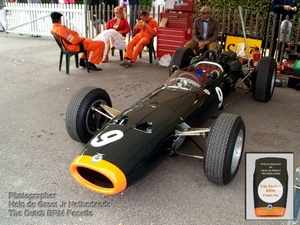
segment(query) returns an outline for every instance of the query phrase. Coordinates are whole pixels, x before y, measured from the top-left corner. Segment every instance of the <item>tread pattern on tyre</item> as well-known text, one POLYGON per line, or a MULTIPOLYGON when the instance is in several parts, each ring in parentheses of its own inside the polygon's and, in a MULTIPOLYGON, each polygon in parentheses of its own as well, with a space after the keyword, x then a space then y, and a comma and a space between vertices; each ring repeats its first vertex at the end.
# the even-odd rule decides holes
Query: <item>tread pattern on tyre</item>
POLYGON ((271 57, 263 57, 258 63, 256 72, 255 81, 254 91, 253 92, 255 100, 262 102, 266 102, 269 101, 272 96, 273 92, 273 90, 271 94, 271 85, 272 77, 274 73, 274 69, 276 72, 276 64, 275 60, 271 57))
POLYGON ((67 108, 66 115, 66 128, 69 135, 73 140, 80 142, 82 142, 82 141, 79 137, 77 130, 77 125, 76 127, 77 121, 77 116, 79 108, 84 98, 92 91, 99 88, 93 87, 85 87, 76 92, 75 94, 71 99, 67 108))
POLYGON ((239 116, 234 114, 222 113, 216 121, 209 134, 207 146, 207 149, 209 149, 209 154, 206 154, 205 164, 205 168, 204 168, 206 176, 208 180, 217 184, 224 184, 223 179, 223 173, 224 163, 226 155, 227 140, 229 139, 231 133, 231 129, 239 116))

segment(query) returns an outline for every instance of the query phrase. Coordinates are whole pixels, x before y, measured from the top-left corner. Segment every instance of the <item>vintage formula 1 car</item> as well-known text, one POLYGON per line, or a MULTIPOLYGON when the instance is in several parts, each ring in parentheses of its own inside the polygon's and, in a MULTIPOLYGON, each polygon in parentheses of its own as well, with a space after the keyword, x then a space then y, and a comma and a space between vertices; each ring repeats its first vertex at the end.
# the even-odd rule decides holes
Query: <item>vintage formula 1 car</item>
POLYGON ((204 154, 202 155, 205 173, 208 180, 217 184, 225 185, 232 181, 236 174, 243 154, 245 135, 245 124, 240 116, 226 113, 222 113, 210 128, 191 128, 191 124, 197 117, 197 124, 202 125, 222 107, 224 96, 236 88, 239 83, 247 86, 253 93, 256 100, 266 102, 272 97, 274 87, 276 71, 276 64, 274 59, 269 57, 263 57, 255 68, 244 67, 237 58, 237 54, 231 51, 219 54, 209 51, 200 56, 195 56, 191 49, 181 47, 174 54, 171 61, 169 79, 161 86, 143 98, 131 107, 122 112, 113 109, 110 97, 104 89, 92 87, 85 87, 78 91, 72 98, 68 106, 66 114, 66 128, 70 137, 75 140, 86 144, 81 155, 75 158, 70 167, 70 171, 75 180, 84 186, 94 191, 104 194, 117 194, 133 183, 147 174, 156 165, 168 156, 176 153, 186 136, 200 136, 207 139, 204 154))

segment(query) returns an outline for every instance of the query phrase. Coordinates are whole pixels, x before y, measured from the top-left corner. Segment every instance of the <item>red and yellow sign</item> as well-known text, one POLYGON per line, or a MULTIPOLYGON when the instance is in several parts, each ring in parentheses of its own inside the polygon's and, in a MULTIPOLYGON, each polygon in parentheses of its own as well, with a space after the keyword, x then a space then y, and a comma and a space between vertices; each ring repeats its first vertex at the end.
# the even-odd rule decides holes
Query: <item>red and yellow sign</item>
MULTIPOLYGON (((236 53, 237 48, 237 44, 244 43, 244 38, 242 37, 232 36, 228 35, 226 36, 225 51, 228 51, 228 47, 229 45, 229 50, 235 51, 236 53)), ((249 57, 253 57, 253 53, 255 49, 255 47, 261 48, 262 40, 248 38, 246 39, 247 41, 249 57)))

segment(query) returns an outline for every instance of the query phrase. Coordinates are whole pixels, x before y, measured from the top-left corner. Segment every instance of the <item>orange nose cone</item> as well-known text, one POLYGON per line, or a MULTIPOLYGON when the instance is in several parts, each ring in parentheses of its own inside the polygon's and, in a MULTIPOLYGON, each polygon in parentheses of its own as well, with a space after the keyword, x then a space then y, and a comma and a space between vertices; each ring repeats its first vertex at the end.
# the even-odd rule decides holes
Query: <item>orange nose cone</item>
POLYGON ((285 214, 286 209, 283 207, 274 207, 271 209, 267 209, 267 207, 257 207, 259 208, 255 208, 255 213, 257 217, 283 217, 285 214))
POLYGON ((102 194, 111 195, 116 194, 122 191, 126 188, 127 184, 126 178, 124 174, 118 167, 111 163, 107 161, 102 159, 98 161, 93 160, 93 157, 85 155, 80 156, 76 157, 70 167, 70 171, 73 178, 85 187, 102 194))

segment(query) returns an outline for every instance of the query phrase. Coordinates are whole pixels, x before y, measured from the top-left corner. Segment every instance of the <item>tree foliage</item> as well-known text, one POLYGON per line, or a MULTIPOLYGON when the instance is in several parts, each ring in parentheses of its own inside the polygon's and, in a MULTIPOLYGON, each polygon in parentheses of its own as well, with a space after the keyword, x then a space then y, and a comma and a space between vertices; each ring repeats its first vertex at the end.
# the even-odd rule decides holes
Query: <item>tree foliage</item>
POLYGON ((152 4, 152 0, 140 0, 140 5, 143 6, 151 6, 152 4))
POLYGON ((248 0, 241 2, 243 1, 237 0, 202 0, 198 1, 196 0, 195 3, 194 11, 197 13, 200 11, 201 7, 205 6, 209 6, 213 9, 218 9, 222 10, 223 8, 228 9, 236 10, 239 6, 243 6, 243 10, 254 13, 263 13, 268 12, 269 8, 270 0, 264 0, 252 1, 248 0))

